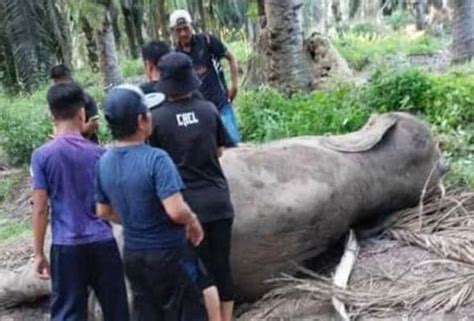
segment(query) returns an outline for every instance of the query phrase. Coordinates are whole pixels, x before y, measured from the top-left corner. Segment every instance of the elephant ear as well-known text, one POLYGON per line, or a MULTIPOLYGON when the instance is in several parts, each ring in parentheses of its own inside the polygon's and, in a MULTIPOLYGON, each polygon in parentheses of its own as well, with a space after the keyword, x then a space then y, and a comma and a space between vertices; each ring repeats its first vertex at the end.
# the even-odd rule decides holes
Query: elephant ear
POLYGON ((369 151, 377 145, 383 138, 388 131, 396 124, 398 119, 396 115, 392 114, 385 114, 373 116, 365 126, 358 131, 344 135, 334 136, 327 136, 322 138, 322 144, 326 147, 339 152, 350 153, 357 153, 369 151))

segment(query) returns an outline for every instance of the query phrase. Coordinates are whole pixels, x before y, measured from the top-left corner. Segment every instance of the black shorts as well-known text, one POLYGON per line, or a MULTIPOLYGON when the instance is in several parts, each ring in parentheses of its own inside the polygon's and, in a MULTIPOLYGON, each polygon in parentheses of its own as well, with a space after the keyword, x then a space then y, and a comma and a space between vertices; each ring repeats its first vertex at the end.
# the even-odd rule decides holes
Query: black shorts
POLYGON ((233 301, 235 294, 230 262, 230 255, 233 219, 224 219, 202 224, 204 232, 204 239, 198 248, 199 255, 218 289, 221 302, 222 301, 233 301))
POLYGON ((94 291, 102 308, 104 320, 117 321, 129 321, 129 315, 125 283, 122 262, 116 242, 114 239, 78 245, 52 245, 50 257, 51 261, 52 292, 51 303, 51 320, 56 321, 68 320, 75 321, 87 320, 87 303, 89 293, 88 289, 89 285, 94 291))
POLYGON ((133 251, 125 250, 124 254, 125 272, 130 282, 133 294, 133 303, 132 320, 136 321, 183 320, 196 321, 207 320, 206 312, 200 284, 201 273, 197 258, 188 246, 177 249, 159 250, 158 249, 133 251))

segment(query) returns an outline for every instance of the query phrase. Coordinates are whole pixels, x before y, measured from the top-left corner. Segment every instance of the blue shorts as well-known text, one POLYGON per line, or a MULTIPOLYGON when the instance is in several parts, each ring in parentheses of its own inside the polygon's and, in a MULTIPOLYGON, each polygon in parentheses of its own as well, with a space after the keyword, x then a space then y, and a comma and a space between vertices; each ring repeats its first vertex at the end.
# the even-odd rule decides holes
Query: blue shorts
POLYGON ((235 114, 233 105, 229 102, 224 105, 219 110, 223 124, 226 129, 230 139, 231 143, 228 147, 234 147, 241 141, 241 137, 240 132, 238 126, 237 119, 235 114))

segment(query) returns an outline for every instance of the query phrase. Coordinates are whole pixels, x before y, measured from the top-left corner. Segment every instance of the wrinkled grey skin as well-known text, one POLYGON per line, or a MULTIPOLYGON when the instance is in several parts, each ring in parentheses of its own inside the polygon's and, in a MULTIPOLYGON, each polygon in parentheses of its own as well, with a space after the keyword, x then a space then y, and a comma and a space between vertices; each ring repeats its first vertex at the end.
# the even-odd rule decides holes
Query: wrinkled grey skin
MULTIPOLYGON (((377 138, 370 126, 355 135, 360 138, 353 140, 354 136, 334 138, 344 143, 350 152, 341 152, 327 146, 328 137, 302 137, 282 140, 258 146, 241 147, 226 151, 220 162, 229 181, 235 212, 232 251, 232 264, 238 298, 248 300, 256 299, 267 291, 270 285, 264 281, 286 273, 294 273, 294 263, 300 263, 321 253, 328 248, 331 242, 343 236, 351 225, 363 219, 391 212, 418 204, 425 182, 428 187, 437 184, 446 167, 429 129, 423 122, 410 115, 402 113, 390 113, 373 118, 371 124, 389 123, 394 125, 385 129, 377 138), (370 143, 358 145, 361 139, 370 143)), ((120 245, 123 241, 119 227, 115 227, 114 232, 120 245)), ((9 301, 21 302, 21 296, 13 298, 10 294, 9 301)), ((5 299, 0 296, 0 307, 5 299)), ((12 289, 18 294, 21 289, 12 289)), ((10 286, 18 283, 8 282, 10 286)))
POLYGON ((396 123, 371 150, 360 153, 340 153, 324 146, 322 137, 314 137, 286 139, 256 147, 241 148, 227 151, 221 161, 229 182, 236 214, 233 233, 232 264, 238 297, 245 299, 255 299, 269 289, 269 284, 263 281, 294 271, 293 262, 300 263, 323 252, 331 242, 343 236, 352 224, 368 217, 416 205, 429 175, 433 168, 429 186, 435 184, 446 170, 444 162, 440 162, 440 153, 427 126, 416 118, 407 114, 384 114, 378 118, 395 117, 396 123))

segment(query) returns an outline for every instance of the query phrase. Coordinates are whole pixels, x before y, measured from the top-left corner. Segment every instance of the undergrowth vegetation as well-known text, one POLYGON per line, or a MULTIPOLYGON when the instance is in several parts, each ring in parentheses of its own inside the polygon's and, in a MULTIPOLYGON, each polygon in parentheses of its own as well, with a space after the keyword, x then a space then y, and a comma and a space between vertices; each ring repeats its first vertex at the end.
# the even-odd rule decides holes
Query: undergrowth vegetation
POLYGON ((402 32, 394 32, 388 33, 380 32, 370 25, 361 25, 353 31, 346 34, 342 37, 335 37, 334 42, 337 49, 353 69, 360 71, 369 66, 367 65, 380 63, 389 56, 400 56, 426 54, 433 54, 446 47, 447 40, 441 37, 437 37, 427 34, 420 34, 411 36, 407 36, 402 32))

